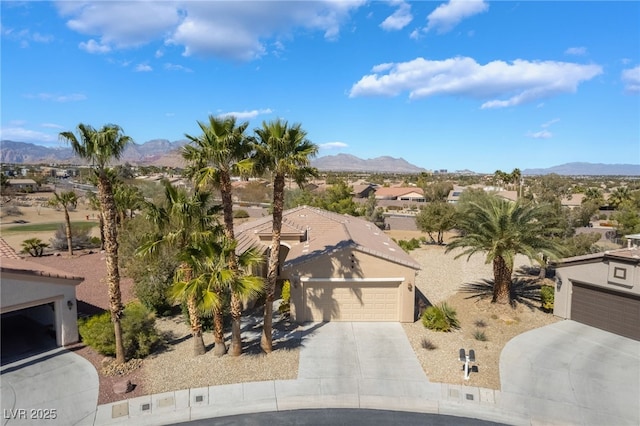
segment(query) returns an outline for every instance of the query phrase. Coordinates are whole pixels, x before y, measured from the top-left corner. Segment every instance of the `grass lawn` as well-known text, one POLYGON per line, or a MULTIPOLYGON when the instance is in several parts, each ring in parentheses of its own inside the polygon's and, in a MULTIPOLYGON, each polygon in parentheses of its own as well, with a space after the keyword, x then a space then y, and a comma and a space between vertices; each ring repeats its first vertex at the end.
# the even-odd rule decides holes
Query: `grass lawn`
MULTIPOLYGON (((20 233, 41 232, 56 231, 60 225, 64 226, 64 222, 53 222, 51 223, 24 224, 7 227, 3 229, 3 233, 20 233)), ((99 225, 95 222, 77 221, 72 221, 71 224, 72 229, 87 229, 89 230, 99 225)))

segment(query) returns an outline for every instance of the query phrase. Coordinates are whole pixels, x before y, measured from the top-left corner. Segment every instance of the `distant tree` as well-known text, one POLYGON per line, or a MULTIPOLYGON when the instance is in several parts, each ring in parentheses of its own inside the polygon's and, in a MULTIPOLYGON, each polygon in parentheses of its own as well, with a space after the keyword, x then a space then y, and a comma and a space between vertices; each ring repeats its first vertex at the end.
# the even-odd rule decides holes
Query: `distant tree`
POLYGON ((347 184, 344 180, 338 180, 326 190, 316 202, 316 206, 326 210, 342 214, 348 214, 354 216, 359 216, 359 206, 353 200, 353 192, 352 187, 347 184))
POLYGON ((598 188, 590 187, 585 190, 583 199, 582 200, 582 204, 590 202, 594 203, 598 205, 598 207, 605 204, 604 197, 602 191, 598 188))
POLYGON ((384 224, 384 216, 383 209, 377 206, 377 200, 374 193, 372 191, 363 207, 363 215, 365 219, 376 224, 381 229, 384 224))
POLYGON ((437 181, 428 184, 422 187, 426 203, 427 202, 431 202, 446 201, 448 195, 450 191, 454 189, 453 183, 446 181, 443 182, 437 181))
POLYGON ((66 236, 69 256, 73 256, 72 232, 69 211, 76 208, 78 201, 77 194, 73 191, 65 191, 58 193, 54 191, 54 198, 50 199, 49 204, 55 207, 64 209, 66 236))
POLYGON ((612 207, 616 209, 626 202, 631 201, 632 197, 631 192, 628 187, 622 186, 615 189, 609 196, 608 200, 608 204, 612 207))
POLYGON ((22 247, 22 253, 26 253, 33 257, 40 257, 44 254, 44 249, 50 245, 45 243, 41 240, 37 238, 31 238, 26 240, 21 243, 22 247))
POLYGON ((441 201, 427 204, 424 208, 422 208, 415 218, 418 229, 428 234, 433 243, 443 244, 444 240, 444 232, 451 230, 455 225, 455 218, 456 210, 454 205, 441 201), (433 238, 433 233, 437 233, 437 240, 433 238))
POLYGON ((568 257, 574 256, 578 256, 593 253, 599 251, 598 247, 594 245, 601 239, 601 234, 593 232, 595 233, 584 233, 565 239, 562 244, 564 248, 564 255, 568 257))
POLYGON ((617 225, 616 226, 617 233, 622 236, 627 235, 640 233, 640 211, 628 203, 625 203, 620 206, 618 210, 612 214, 611 218, 616 221, 617 225))

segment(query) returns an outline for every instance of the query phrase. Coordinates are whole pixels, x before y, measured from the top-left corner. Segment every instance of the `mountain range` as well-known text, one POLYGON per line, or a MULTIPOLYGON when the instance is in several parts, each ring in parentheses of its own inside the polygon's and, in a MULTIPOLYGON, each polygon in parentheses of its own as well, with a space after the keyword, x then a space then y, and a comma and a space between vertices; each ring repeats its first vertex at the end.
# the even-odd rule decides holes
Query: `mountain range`
MULTIPOLYGON (((383 156, 371 159, 364 159, 348 154, 339 154, 319 157, 313 160, 311 165, 321 171, 352 172, 416 173, 427 172, 424 168, 416 166, 401 158, 396 158, 389 156, 383 156)), ((5 140, 1 140, 0 145, 0 162, 15 164, 65 163, 70 164, 83 164, 83 161, 74 155, 73 150, 69 147, 52 148, 35 144, 5 140)), ((163 139, 156 139, 140 144, 131 144, 127 146, 119 162, 137 165, 148 165, 178 167, 184 167, 185 163, 180 153, 180 148, 186 144, 187 140, 171 141, 163 139)), ((546 168, 534 168, 521 170, 523 175, 540 175, 556 173, 560 175, 583 176, 613 175, 620 176, 640 176, 640 164, 599 164, 580 162, 573 162, 546 168)), ((466 170, 467 174, 473 172, 466 170)))

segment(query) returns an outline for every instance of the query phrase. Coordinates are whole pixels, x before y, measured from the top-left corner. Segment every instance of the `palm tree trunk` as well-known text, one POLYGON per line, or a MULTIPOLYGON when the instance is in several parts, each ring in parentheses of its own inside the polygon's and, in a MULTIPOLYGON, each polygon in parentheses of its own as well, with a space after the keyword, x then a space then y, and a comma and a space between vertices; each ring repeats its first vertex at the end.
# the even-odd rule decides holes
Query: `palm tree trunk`
POLYGON ((111 318, 114 325, 116 358, 116 363, 120 364, 125 362, 125 352, 122 338, 121 319, 123 308, 120 287, 120 280, 118 264, 117 218, 117 214, 114 201, 111 184, 106 176, 101 176, 99 182, 99 189, 102 214, 105 219, 104 223, 107 277, 111 318))
POLYGON ((493 262, 494 281, 493 296, 492 302, 500 304, 509 304, 510 302, 511 278, 512 270, 501 256, 496 256, 493 262))
POLYGON ((66 205, 64 207, 65 218, 66 232, 66 236, 68 247, 68 252, 69 256, 73 256, 72 238, 71 227, 70 219, 68 209, 66 205))
POLYGON ((268 265, 265 306, 264 310, 263 331, 261 339, 261 347, 265 353, 269 353, 273 351, 272 336, 272 324, 273 304, 278 271, 280 247, 283 208, 284 202, 284 190, 285 182, 284 175, 276 174, 274 181, 273 204, 273 222, 272 241, 269 258, 268 265))
POLYGON ((547 267, 546 269, 547 263, 547 256, 543 255, 542 257, 542 261, 540 265, 540 269, 538 277, 539 279, 543 279, 546 278, 546 273, 547 267))
POLYGON ((229 353, 233 356, 238 356, 242 354, 241 324, 242 308, 242 303, 240 299, 236 293, 232 293, 231 298, 231 305, 232 327, 232 335, 230 349, 229 353))
POLYGON ((104 227, 105 223, 104 221, 104 217, 101 211, 98 213, 99 219, 99 225, 100 241, 101 245, 100 247, 101 251, 105 251, 105 231, 104 227))
POLYGON ((189 313, 189 317, 192 335, 194 340, 194 356, 204 355, 205 351, 205 347, 203 337, 202 328, 202 324, 198 313, 196 304, 196 300, 194 296, 190 296, 187 300, 187 308, 189 313))
POLYGON ((219 357, 225 355, 227 351, 224 339, 224 319, 222 309, 221 307, 214 310, 214 343, 215 341, 214 350, 214 355, 219 357))
MULTIPOLYGON (((223 210, 223 215, 225 226, 225 234, 229 241, 236 239, 234 234, 232 189, 230 177, 228 173, 221 174, 221 183, 220 188, 223 210)), ((238 294, 232 292, 231 297, 232 332, 230 349, 229 353, 233 356, 238 356, 242 354, 241 322, 242 310, 242 304, 238 294)), ((238 267, 235 252, 229 253, 229 268, 236 277, 238 273, 238 267)))

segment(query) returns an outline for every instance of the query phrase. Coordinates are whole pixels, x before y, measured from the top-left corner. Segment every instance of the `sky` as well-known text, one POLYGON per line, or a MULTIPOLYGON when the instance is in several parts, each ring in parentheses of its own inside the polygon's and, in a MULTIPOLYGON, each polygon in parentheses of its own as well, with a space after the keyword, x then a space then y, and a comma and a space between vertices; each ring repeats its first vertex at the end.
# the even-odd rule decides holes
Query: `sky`
POLYGON ((280 118, 301 125, 310 140, 319 146, 319 156, 347 153, 364 159, 382 156, 400 157, 426 170, 471 170, 488 174, 500 170, 542 168, 573 162, 640 164, 640 1, 486 1, 478 0, 420 1, 259 1, 0 1, 0 19, 0 139, 34 143, 51 147, 67 146, 57 138, 60 131, 74 131, 80 122, 97 128, 109 123, 117 124, 138 144, 155 139, 179 140, 201 134, 197 121, 208 121, 208 116, 234 115, 240 122, 249 121, 249 133, 266 122, 280 118))

